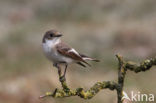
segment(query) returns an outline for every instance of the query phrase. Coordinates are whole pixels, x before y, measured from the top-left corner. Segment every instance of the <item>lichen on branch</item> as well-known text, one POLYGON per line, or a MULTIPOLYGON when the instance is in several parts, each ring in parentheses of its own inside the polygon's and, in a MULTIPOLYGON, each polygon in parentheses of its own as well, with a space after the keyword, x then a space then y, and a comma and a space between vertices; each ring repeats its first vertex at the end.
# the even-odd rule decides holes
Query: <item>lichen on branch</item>
POLYGON ((156 58, 153 58, 145 60, 139 64, 136 63, 131 61, 126 62, 126 64, 125 64, 127 69, 128 69, 137 73, 142 71, 146 71, 150 69, 152 66, 156 65, 156 58))
POLYGON ((60 68, 58 68, 59 79, 60 83, 61 81, 62 89, 58 89, 56 88, 54 92, 48 92, 44 95, 40 96, 40 98, 49 97, 60 98, 74 96, 78 96, 84 99, 90 99, 96 95, 100 90, 107 89, 112 90, 116 90, 117 92, 118 103, 122 103, 123 91, 124 85, 124 81, 126 74, 127 70, 130 70, 135 72, 136 73, 143 71, 149 70, 152 66, 156 65, 156 58, 147 59, 140 63, 139 64, 131 61, 125 61, 122 56, 121 56, 117 54, 116 56, 119 62, 118 69, 118 83, 117 83, 113 81, 108 81, 98 82, 93 85, 90 89, 86 90, 85 90, 82 88, 78 88, 73 90, 70 88, 68 86, 66 82, 66 78, 63 78, 61 75, 60 68))
POLYGON ((41 98, 49 96, 51 96, 55 98, 69 97, 72 96, 78 96, 85 99, 90 99, 96 95, 99 91, 103 89, 107 89, 107 88, 111 90, 118 89, 118 84, 114 82, 107 81, 99 82, 95 83, 90 89, 85 91, 83 88, 78 88, 74 90, 71 90, 67 85, 65 79, 63 80, 60 79, 61 84, 63 89, 55 89, 55 91, 53 92, 48 92, 44 95, 39 97, 41 98))

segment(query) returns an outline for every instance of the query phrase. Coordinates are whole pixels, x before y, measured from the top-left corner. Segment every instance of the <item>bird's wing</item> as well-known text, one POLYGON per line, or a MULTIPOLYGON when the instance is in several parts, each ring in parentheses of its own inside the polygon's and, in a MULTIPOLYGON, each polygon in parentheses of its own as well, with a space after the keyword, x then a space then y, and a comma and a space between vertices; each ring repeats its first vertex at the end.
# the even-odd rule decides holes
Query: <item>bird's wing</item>
POLYGON ((57 51, 64 56, 74 59, 74 60, 81 61, 89 65, 89 66, 91 65, 87 63, 75 49, 71 48, 67 45, 63 43, 59 43, 56 47, 57 51))

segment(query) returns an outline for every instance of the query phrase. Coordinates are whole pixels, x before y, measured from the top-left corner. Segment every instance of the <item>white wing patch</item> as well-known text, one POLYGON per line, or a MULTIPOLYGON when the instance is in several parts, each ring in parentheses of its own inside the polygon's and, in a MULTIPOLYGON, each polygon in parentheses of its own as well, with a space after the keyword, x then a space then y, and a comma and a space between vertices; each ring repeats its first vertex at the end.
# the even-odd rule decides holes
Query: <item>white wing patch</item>
POLYGON ((78 52, 74 49, 73 48, 71 49, 67 52, 72 52, 78 55, 79 56, 80 56, 78 52))
MULTIPOLYGON (((77 55, 81 57, 81 56, 76 50, 72 48, 73 49, 71 49, 67 52, 72 52, 77 55)), ((92 58, 86 57, 82 57, 83 60, 94 60, 92 58)))

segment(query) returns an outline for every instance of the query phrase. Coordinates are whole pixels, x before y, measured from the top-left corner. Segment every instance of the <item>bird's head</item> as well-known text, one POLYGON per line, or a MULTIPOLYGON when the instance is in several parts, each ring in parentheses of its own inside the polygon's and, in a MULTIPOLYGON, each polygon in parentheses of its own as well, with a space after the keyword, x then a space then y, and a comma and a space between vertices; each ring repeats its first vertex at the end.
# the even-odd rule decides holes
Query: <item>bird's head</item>
POLYGON ((62 35, 61 33, 56 30, 50 30, 48 31, 44 34, 42 42, 45 43, 47 41, 45 40, 55 41, 59 40, 62 35))

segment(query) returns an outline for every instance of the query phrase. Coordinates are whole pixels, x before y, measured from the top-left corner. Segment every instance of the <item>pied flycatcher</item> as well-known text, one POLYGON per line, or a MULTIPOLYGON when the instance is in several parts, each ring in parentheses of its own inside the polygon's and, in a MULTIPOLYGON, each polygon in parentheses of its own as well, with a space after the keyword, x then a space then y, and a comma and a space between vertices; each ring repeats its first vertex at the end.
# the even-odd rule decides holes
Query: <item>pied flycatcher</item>
MULTIPOLYGON (((76 63, 84 67, 86 67, 85 63, 86 64, 89 66, 91 65, 87 63, 86 60, 94 61, 99 62, 99 60, 91 58, 85 55, 79 53, 73 48, 72 48, 64 43, 64 42, 61 41, 61 37, 63 36, 61 33, 56 30, 50 30, 46 32, 43 37, 42 44, 43 49, 44 53, 49 60, 53 62, 53 66, 58 67, 56 68, 60 69, 59 65, 62 64, 66 65, 65 66, 65 68, 64 72, 63 77, 65 77, 66 71, 68 64, 75 63, 76 63)), ((60 72, 61 74, 61 69, 60 72)))

